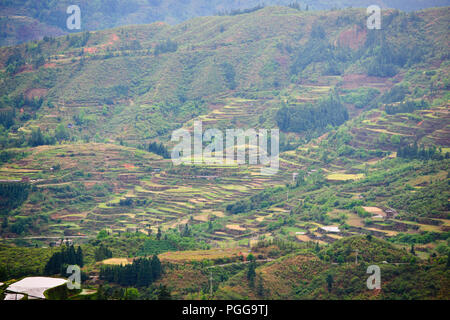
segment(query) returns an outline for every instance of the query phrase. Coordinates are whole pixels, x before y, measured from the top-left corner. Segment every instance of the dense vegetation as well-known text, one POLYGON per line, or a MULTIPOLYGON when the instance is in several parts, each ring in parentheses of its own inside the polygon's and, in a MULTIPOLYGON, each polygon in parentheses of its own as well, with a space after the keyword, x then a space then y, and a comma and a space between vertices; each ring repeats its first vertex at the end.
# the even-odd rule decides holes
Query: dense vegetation
MULTIPOLYGON (((184 2, 152 0, 145 1, 135 0, 114 0, 110 1, 94 0, 81 0, 76 3, 80 7, 83 21, 81 30, 97 30, 120 26, 133 21, 133 24, 146 24, 158 21, 166 21, 170 23, 179 22, 195 17, 217 14, 222 15, 238 15, 252 13, 262 7, 258 0, 249 0, 244 3, 236 0, 223 2, 218 0, 211 1, 197 0, 184 2)), ((0 7, 7 13, 6 18, 0 21, 1 31, 1 44, 13 44, 47 36, 60 35, 66 32, 67 6, 74 4, 67 0, 55 2, 50 0, 40 1, 22 0, 18 1, 8 0, 1 0, 0 7), (42 24, 33 32, 22 32, 29 29, 31 23, 37 25, 42 24), (20 14, 24 15, 29 19, 17 20, 10 16, 20 14), (10 27, 13 21, 13 28, 10 27)), ((331 0, 309 0, 299 1, 285 0, 277 1, 269 0, 264 2, 265 5, 285 5, 297 10, 319 10, 336 8, 336 3, 331 0)), ((433 7, 446 4, 442 0, 424 1, 416 0, 414 1, 387 1, 385 6, 405 10, 416 10, 428 7, 433 7)), ((355 7, 354 1, 340 1, 339 7, 355 7)), ((365 1, 359 5, 364 8, 370 5, 370 1, 365 1)))
POLYGON ((84 264, 83 258, 83 254, 82 250, 79 245, 75 251, 75 246, 71 245, 69 246, 63 246, 61 251, 54 253, 50 258, 46 264, 44 268, 44 274, 48 275, 52 275, 57 274, 66 275, 66 270, 68 265, 77 265, 82 268, 84 264))
POLYGON ((113 282, 125 286, 138 286, 136 287, 148 286, 156 280, 160 278, 162 272, 161 263, 155 254, 151 259, 147 258, 138 258, 128 265, 110 266, 102 266, 100 270, 100 278, 109 282, 113 282))
POLYGON ((28 197, 31 187, 29 183, 23 182, 0 182, 0 214, 4 214, 17 207, 21 205, 28 197))
POLYGON ((277 113, 276 117, 277 123, 281 130, 296 132, 301 132, 316 129, 323 129, 329 125, 334 126, 338 126, 348 120, 348 113, 347 111, 340 101, 338 97, 333 95, 328 98, 320 102, 316 106, 310 105, 292 106, 282 107, 277 113))

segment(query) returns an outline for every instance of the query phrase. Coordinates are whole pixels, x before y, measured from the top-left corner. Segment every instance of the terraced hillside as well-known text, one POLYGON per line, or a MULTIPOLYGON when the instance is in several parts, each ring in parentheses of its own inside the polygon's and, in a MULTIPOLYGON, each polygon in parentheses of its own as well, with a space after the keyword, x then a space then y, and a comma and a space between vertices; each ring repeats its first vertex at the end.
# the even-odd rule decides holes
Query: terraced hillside
MULTIPOLYGON (((448 6, 409 13, 383 9, 382 30, 367 30, 365 9, 305 11, 290 7, 268 7, 241 14, 197 18, 172 26, 162 23, 131 26, 53 38, 0 49, 0 234, 5 244, 1 249, 9 264, 0 264, 0 279, 39 274, 45 270, 45 263, 36 263, 34 253, 48 260, 50 254, 28 248, 33 261, 18 267, 8 253, 15 246, 45 247, 63 238, 81 245, 86 257, 87 285, 99 292, 91 297, 123 297, 126 280, 111 277, 112 272, 128 272, 126 266, 147 265, 146 257, 160 255, 151 262, 161 270, 143 290, 137 282, 142 298, 155 299, 166 288, 175 298, 342 299, 447 298, 450 218, 449 163, 450 154, 448 6), (199 121, 205 129, 280 129, 279 170, 273 175, 262 175, 260 164, 199 163, 175 165, 170 158, 176 142, 171 140, 173 131, 181 128, 192 132, 199 121), (387 291, 367 293, 362 280, 368 263, 382 264, 387 291), (215 284, 210 296, 210 276, 215 284), (411 283, 421 283, 417 292, 411 283)), ((247 139, 239 148, 255 148, 247 139)))

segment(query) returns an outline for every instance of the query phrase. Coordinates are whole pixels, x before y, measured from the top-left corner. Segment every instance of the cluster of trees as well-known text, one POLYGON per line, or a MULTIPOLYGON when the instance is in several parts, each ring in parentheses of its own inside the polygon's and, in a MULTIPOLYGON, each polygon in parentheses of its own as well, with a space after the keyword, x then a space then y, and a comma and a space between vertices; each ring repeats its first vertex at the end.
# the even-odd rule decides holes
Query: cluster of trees
POLYGON ((353 211, 359 216, 363 218, 368 218, 372 216, 372 214, 366 211, 363 207, 359 206, 357 206, 353 208, 353 211))
POLYGON ((360 109, 371 105, 373 101, 380 93, 380 91, 376 89, 372 88, 360 88, 355 92, 351 92, 348 94, 343 96, 342 98, 344 102, 354 104, 356 108, 360 109))
POLYGON ((27 142, 29 146, 34 147, 42 145, 53 145, 57 143, 55 142, 59 142, 70 139, 70 135, 69 131, 64 124, 60 123, 55 129, 55 132, 52 134, 46 133, 44 134, 39 127, 32 129, 31 135, 29 137, 27 142))
POLYGON ((450 238, 450 232, 441 233, 437 232, 431 232, 425 231, 418 234, 399 233, 395 236, 386 239, 391 242, 402 243, 415 244, 413 243, 424 244, 434 242, 437 240, 446 240, 450 238))
MULTIPOLYGON (((315 63, 321 67, 322 74, 327 75, 341 75, 347 62, 355 60, 355 57, 348 48, 342 47, 338 47, 328 41, 326 35, 325 29, 320 24, 314 24, 311 29, 310 37, 307 43, 303 46, 298 51, 290 69, 291 75, 297 75, 307 68, 309 66, 315 63)), ((313 73, 316 69, 316 65, 313 65, 313 73)))
POLYGON ((0 125, 7 129, 11 127, 14 123, 14 121, 16 114, 15 109, 11 108, 7 108, 5 109, 1 109, 0 112, 0 125))
POLYGON ((13 159, 21 159, 25 157, 26 155, 26 153, 25 152, 21 152, 6 150, 0 152, 0 164, 3 163, 7 162, 13 159))
POLYGON ((31 135, 28 139, 28 145, 32 147, 34 147, 42 145, 51 145, 56 143, 55 138, 47 134, 44 135, 39 127, 32 129, 31 135))
POLYGON ((83 259, 83 254, 82 250, 79 245, 76 251, 72 244, 71 246, 63 246, 61 252, 55 252, 51 257, 46 264, 44 268, 44 273, 47 275, 62 274, 66 274, 67 265, 77 265, 81 268, 84 264, 83 259))
POLYGON ((66 39, 69 41, 69 46, 72 47, 76 48, 83 47, 86 45, 90 37, 90 32, 85 32, 80 35, 75 35, 69 36, 68 34, 66 39))
MULTIPOLYGON (((34 216, 32 217, 25 217, 17 218, 15 222, 11 224, 10 225, 10 231, 18 235, 20 235, 26 231, 28 229, 32 228, 35 224, 38 219, 38 217, 34 216)), ((8 220, 5 216, 4 224, 3 222, 2 229, 6 229, 8 227, 9 223, 8 224, 8 220)))
POLYGON ((230 204, 226 206, 226 210, 232 214, 236 214, 250 211, 256 209, 264 208, 268 207, 273 204, 277 201, 276 193, 283 189, 279 187, 277 188, 270 188, 263 191, 253 196, 248 199, 238 201, 230 204))
POLYGON ((27 99, 29 98, 24 98, 24 104, 30 107, 34 110, 39 110, 43 103, 43 97, 33 97, 35 98, 27 99))
POLYGON ((254 285, 256 276, 256 271, 255 273, 256 267, 256 263, 254 259, 251 259, 247 273, 247 279, 249 282, 250 287, 252 287, 253 289, 254 285))
POLYGON ((22 108, 24 106, 29 106, 34 110, 38 110, 42 106, 43 102, 43 97, 36 97, 28 99, 22 95, 15 96, 17 97, 12 98, 5 96, 0 99, 0 124, 7 129, 14 125, 16 117, 16 109, 22 108))
POLYGON ((44 57, 42 56, 40 56, 36 58, 33 61, 33 66, 36 70, 37 69, 45 64, 46 61, 44 57))
POLYGON ((160 278, 162 271, 161 263, 158 257, 155 255, 151 258, 139 258, 134 260, 132 264, 124 265, 102 266, 100 270, 100 279, 126 286, 130 286, 145 287, 151 285, 156 280, 160 278))
POLYGON ((227 85, 230 90, 234 90, 236 87, 237 86, 235 78, 235 71, 233 65, 227 62, 226 62, 222 64, 221 63, 221 67, 223 71, 223 72, 226 82, 227 85))
POLYGON ((28 197, 31 187, 29 183, 19 182, 0 182, 0 213, 4 213, 17 207, 25 201, 28 197))
POLYGON ((169 289, 164 285, 160 284, 159 286, 153 285, 143 288, 134 288, 132 287, 124 288, 116 286, 112 286, 108 284, 104 284, 99 286, 98 290, 96 295, 90 296, 85 296, 86 299, 91 300, 158 300, 171 300, 171 294, 169 289))
MULTIPOLYGON (((397 157, 412 159, 429 160, 433 159, 438 160, 444 160, 444 155, 438 150, 436 146, 431 146, 428 148, 422 145, 420 147, 417 143, 413 143, 415 144, 403 146, 405 147, 400 146, 397 150, 397 157)), ((445 154, 445 158, 449 158, 449 153, 445 154)))
POLYGON ((422 99, 421 101, 407 101, 396 104, 390 104, 385 106, 385 110, 387 114, 391 115, 399 113, 411 113, 416 110, 423 109, 425 109, 429 107, 429 103, 422 99))
POLYGON ((218 14, 219 16, 223 16, 227 15, 232 16, 236 15, 245 14, 249 13, 254 12, 263 8, 264 8, 264 5, 258 5, 256 6, 251 8, 245 9, 236 9, 228 11, 226 10, 219 11, 218 14))
POLYGON ((369 236, 364 237, 362 236, 354 236, 352 237, 344 238, 337 241, 330 246, 323 248, 318 255, 321 260, 338 262, 339 263, 355 261, 355 250, 359 250, 358 261, 363 262, 383 261, 392 262, 397 262, 404 261, 405 257, 409 261, 410 256, 404 252, 397 249, 388 242, 369 236))
POLYGON ((11 107, 18 109, 23 107, 24 106, 28 106, 35 110, 39 109, 42 106, 43 102, 43 97, 37 97, 29 98, 25 96, 22 94, 17 94, 19 95, 11 96, 5 95, 1 97, 0 98, 0 107, 1 109, 11 107))
POLYGON ((160 43, 158 43, 155 47, 154 52, 155 56, 158 56, 160 54, 170 52, 176 52, 178 48, 178 44, 175 42, 169 39, 168 39, 160 43))
POLYGON ((448 179, 439 181, 436 181, 425 187, 420 189, 413 193, 411 192, 403 192, 397 195, 391 196, 387 204, 390 206, 397 209, 403 210, 408 213, 412 217, 419 217, 448 218, 448 213, 450 210, 450 205, 448 199, 448 179))
POLYGON ((105 259, 112 258, 112 253, 110 249, 108 249, 103 243, 97 248, 96 248, 94 253, 94 257, 96 261, 101 261, 105 259))
POLYGON ((301 10, 301 7, 299 3, 298 2, 295 2, 291 3, 287 6, 293 9, 300 10, 301 10))
POLYGON ((25 63, 25 59, 22 55, 18 49, 15 49, 14 53, 8 57, 7 61, 6 62, 6 72, 10 75, 14 74, 19 71, 20 67, 22 67, 25 63))
POLYGON ((315 105, 307 104, 299 106, 284 106, 276 113, 276 120, 279 127, 282 131, 300 132, 328 127, 328 125, 337 126, 348 120, 348 114, 347 110, 336 95, 331 95, 326 99, 321 101, 315 105))
POLYGON ((371 58, 371 60, 367 67, 367 74, 370 76, 387 77, 391 77, 398 73, 398 68, 403 66, 407 61, 407 55, 405 51, 395 46, 387 40, 384 33, 380 33, 375 30, 369 30, 366 42, 367 53, 371 58))
POLYGON ((168 150, 162 143, 152 142, 151 142, 148 147, 148 151, 159 155, 166 159, 168 159, 170 158, 170 154, 168 150))
POLYGON ((303 71, 306 67, 312 63, 317 62, 330 62, 334 60, 334 48, 326 41, 325 36, 325 32, 323 28, 319 25, 313 25, 312 28, 310 39, 300 51, 291 66, 291 70, 290 71, 292 75, 298 74, 303 71))

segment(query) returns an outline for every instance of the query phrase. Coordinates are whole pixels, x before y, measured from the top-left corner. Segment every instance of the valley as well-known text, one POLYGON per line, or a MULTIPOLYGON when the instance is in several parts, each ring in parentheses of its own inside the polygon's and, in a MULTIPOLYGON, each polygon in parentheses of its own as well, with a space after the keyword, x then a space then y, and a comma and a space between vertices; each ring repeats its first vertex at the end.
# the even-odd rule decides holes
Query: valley
MULTIPOLYGON (((393 9, 383 10, 383 30, 365 30, 365 10, 356 8, 316 11, 277 6, 261 8, 245 14, 198 17, 172 26, 158 22, 48 38, 0 49, 0 275, 0 290, 26 276, 65 276, 62 269, 70 259, 54 267, 62 272, 49 272, 49 259, 66 248, 65 242, 82 249, 84 261, 82 268, 84 293, 58 289, 49 296, 67 299, 172 299, 448 299, 450 292, 449 255, 450 246, 449 175, 450 141, 448 32, 449 6, 407 13, 393 9), (280 129, 279 168, 275 175, 261 175, 261 165, 231 163, 175 165, 169 155, 176 144, 171 138, 173 131, 181 128, 191 132, 200 120, 204 129, 280 129), (371 291, 366 288, 366 266, 379 264, 383 277, 383 290, 371 291), (151 281, 140 274, 134 282, 127 277, 128 267, 159 269, 151 281)), ((235 148, 256 147, 247 142, 235 148)))

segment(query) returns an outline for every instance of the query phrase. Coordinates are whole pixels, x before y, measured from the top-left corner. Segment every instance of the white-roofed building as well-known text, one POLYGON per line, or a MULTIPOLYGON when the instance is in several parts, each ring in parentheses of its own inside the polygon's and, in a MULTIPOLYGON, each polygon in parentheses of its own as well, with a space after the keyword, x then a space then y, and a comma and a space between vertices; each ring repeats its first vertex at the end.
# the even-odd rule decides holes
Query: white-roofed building
MULTIPOLYGON (((49 289, 59 286, 67 282, 67 280, 62 278, 40 277, 28 277, 21 280, 10 285, 7 290, 19 293, 30 294, 29 299, 34 299, 33 297, 41 298, 45 299, 44 292, 49 289)), ((8 293, 4 300, 17 300, 22 299, 23 295, 12 293, 8 293)))
POLYGON ((326 232, 337 233, 341 232, 340 231, 340 229, 336 226, 322 226, 324 227, 320 227, 320 229, 326 232))

